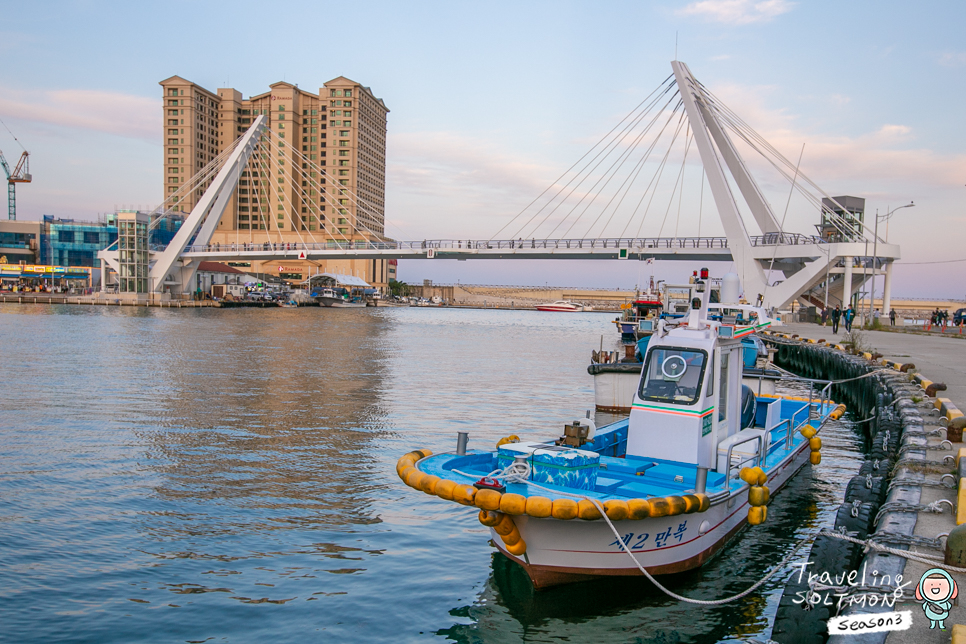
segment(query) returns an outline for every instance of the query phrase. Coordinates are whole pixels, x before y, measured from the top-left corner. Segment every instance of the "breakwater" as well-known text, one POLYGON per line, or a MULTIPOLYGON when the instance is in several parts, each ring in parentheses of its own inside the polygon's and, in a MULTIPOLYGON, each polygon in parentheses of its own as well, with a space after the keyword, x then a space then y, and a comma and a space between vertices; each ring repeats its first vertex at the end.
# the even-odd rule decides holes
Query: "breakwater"
MULTIPOLYGON (((850 617, 901 610, 897 605, 909 599, 923 564, 896 555, 895 550, 917 550, 920 556, 942 562, 943 541, 935 528, 917 520, 924 514, 952 513, 956 482, 956 458, 941 426, 962 415, 950 401, 928 399, 946 387, 914 373, 914 364, 875 360, 877 355, 853 346, 827 344, 771 332, 765 341, 777 349, 775 363, 803 377, 833 381, 832 398, 847 405, 865 442, 865 459, 849 482, 831 529, 857 540, 868 540, 894 550, 867 549, 839 536, 824 533, 815 538, 808 556, 808 568, 793 572, 788 579, 776 615, 772 639, 783 644, 858 641, 855 635, 829 635, 828 619, 839 616, 850 617)), ((889 632, 862 635, 862 642, 884 642, 889 632)))

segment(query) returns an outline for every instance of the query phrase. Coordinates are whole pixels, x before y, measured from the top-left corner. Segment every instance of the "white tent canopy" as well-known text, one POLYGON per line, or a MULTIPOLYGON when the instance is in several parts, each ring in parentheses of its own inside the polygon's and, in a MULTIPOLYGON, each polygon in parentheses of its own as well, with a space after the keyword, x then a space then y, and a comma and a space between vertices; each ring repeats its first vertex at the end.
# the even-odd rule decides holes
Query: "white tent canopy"
POLYGON ((302 283, 309 284, 313 281, 322 278, 326 278, 339 286, 353 288, 372 288, 371 285, 360 278, 352 275, 331 273, 319 273, 311 276, 302 283))

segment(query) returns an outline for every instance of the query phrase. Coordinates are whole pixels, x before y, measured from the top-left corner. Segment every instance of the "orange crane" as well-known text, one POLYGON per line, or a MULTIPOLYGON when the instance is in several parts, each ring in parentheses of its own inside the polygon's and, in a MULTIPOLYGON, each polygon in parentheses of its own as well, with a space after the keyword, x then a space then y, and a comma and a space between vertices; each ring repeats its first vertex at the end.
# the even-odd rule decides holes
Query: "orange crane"
MULTIPOLYGON (((16 220, 16 191, 15 187, 17 183, 28 183, 32 181, 32 176, 29 171, 29 152, 21 146, 23 151, 13 171, 12 172, 1 150, 0 151, 0 162, 7 177, 8 189, 8 220, 16 220)), ((19 140, 14 135, 14 139, 20 144, 19 140)), ((7 127, 8 132, 13 136, 13 134, 7 127)))

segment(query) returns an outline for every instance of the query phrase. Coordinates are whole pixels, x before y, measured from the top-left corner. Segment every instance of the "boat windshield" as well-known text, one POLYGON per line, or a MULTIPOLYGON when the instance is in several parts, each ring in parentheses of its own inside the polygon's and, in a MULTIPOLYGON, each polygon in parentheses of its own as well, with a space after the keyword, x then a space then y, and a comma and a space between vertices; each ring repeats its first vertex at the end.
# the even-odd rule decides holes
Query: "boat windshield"
POLYGON ((639 395, 643 400, 686 405, 694 404, 699 397, 707 355, 706 351, 688 349, 661 347, 649 350, 644 369, 644 376, 640 388, 639 395))

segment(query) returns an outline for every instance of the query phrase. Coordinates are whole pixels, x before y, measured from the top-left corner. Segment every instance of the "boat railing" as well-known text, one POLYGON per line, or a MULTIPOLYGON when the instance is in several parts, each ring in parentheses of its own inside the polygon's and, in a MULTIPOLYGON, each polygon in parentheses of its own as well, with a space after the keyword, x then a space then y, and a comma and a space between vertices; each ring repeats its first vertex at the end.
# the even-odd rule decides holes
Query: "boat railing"
POLYGON ((729 493, 731 489, 730 485, 733 477, 732 471, 737 469, 738 474, 744 464, 751 462, 755 465, 759 465, 763 462, 764 456, 764 435, 755 435, 729 445, 727 453, 726 461, 728 468, 728 474, 726 484, 726 488, 729 493), (742 445, 754 441, 758 441, 758 447, 753 454, 735 464, 732 464, 733 451, 736 446, 742 445))
POLYGON ((784 449, 787 451, 791 450, 793 443, 793 434, 811 421, 811 415, 810 411, 807 417, 796 425, 795 418, 803 411, 810 410, 811 407, 803 407, 792 414, 792 416, 781 423, 786 425, 786 435, 784 441, 784 449))
MULTIPOLYGON (((809 418, 820 418, 827 408, 827 404, 831 401, 830 395, 831 385, 834 383, 830 380, 817 379, 789 376, 782 376, 782 381, 808 383, 809 388, 808 401, 809 418), (820 389, 816 389, 818 385, 823 385, 820 389)), ((759 386, 759 395, 760 393, 760 384, 759 386)))

